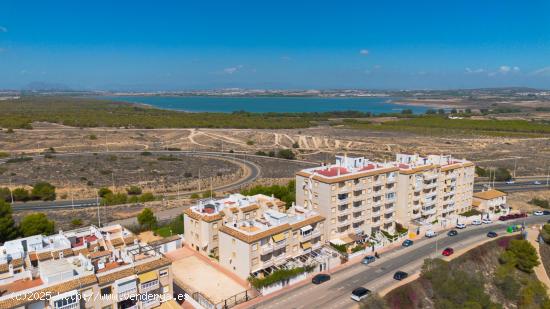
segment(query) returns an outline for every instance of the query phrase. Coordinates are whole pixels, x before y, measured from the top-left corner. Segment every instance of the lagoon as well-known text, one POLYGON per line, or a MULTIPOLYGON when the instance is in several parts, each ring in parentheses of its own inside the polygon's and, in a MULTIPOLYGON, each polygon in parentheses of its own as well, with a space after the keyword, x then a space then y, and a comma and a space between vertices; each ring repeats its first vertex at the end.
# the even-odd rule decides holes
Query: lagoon
POLYGON ((422 106, 397 104, 392 102, 397 98, 383 97, 292 97, 288 96, 268 97, 224 97, 202 96, 102 96, 101 99, 134 103, 145 104, 158 108, 172 110, 192 112, 215 112, 230 113, 236 111, 245 111, 255 113, 265 113, 269 112, 286 113, 311 112, 352 111, 369 112, 376 114, 387 113, 398 113, 405 109, 410 109, 416 114, 425 112, 430 107, 422 106))

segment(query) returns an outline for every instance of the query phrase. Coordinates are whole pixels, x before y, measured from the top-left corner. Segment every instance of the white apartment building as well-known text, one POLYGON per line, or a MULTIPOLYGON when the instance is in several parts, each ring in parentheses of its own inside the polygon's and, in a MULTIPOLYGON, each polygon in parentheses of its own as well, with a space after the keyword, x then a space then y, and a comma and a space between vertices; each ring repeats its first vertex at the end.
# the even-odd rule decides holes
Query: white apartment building
POLYGON ((399 168, 397 202, 397 220, 406 227, 412 222, 420 224, 430 224, 438 220, 451 220, 457 215, 471 209, 475 174, 473 162, 454 158, 450 156, 430 155, 424 158, 418 155, 396 154, 396 164, 399 168))
POLYGON ((478 192, 474 193, 473 197, 474 197, 472 204, 474 208, 483 213, 488 214, 500 213, 502 211, 508 211, 507 201, 506 203, 507 194, 498 190, 491 189, 486 191, 478 192))
POLYGON ((466 160, 455 159, 450 156, 438 156, 432 155, 425 157, 414 155, 397 154, 395 162, 374 162, 362 157, 336 156, 336 164, 306 169, 296 173, 296 199, 297 203, 326 217, 326 236, 328 240, 340 243, 350 243, 359 237, 369 234, 376 234, 382 230, 394 234, 396 221, 406 227, 412 222, 429 224, 441 218, 450 218, 456 214, 469 210, 472 204, 474 173, 474 164, 466 160))
POLYGON ((186 243, 194 249, 205 255, 218 255, 219 239, 219 229, 223 224, 229 220, 253 220, 260 217, 263 209, 270 209, 285 212, 285 203, 275 198, 260 194, 252 196, 244 196, 240 194, 232 194, 225 198, 219 199, 207 199, 199 201, 197 205, 192 206, 184 211, 184 235, 186 243))
POLYGON ((235 218, 222 225, 219 231, 219 260, 221 265, 231 270, 242 278, 246 278, 251 274, 256 274, 263 271, 269 272, 290 262, 298 262, 302 265, 309 265, 312 258, 311 252, 319 252, 324 242, 324 223, 325 219, 316 212, 297 206, 293 206, 286 212, 267 209, 257 218, 246 220, 235 218))
POLYGON ((296 202, 308 209, 319 212, 326 220, 325 236, 329 241, 338 240, 344 243, 352 243, 354 235, 360 235, 375 234, 383 230, 393 233, 395 229, 395 213, 397 198, 397 190, 398 168, 392 163, 373 162, 361 157, 336 156, 336 164, 301 170, 296 175, 296 202))
POLYGON ((6 242, 0 249, 0 308, 64 309, 83 308, 111 309, 120 308, 132 309, 157 307, 173 295, 171 261, 158 252, 156 248, 139 243, 131 232, 119 225, 100 227, 91 226, 49 236, 38 235, 6 242))

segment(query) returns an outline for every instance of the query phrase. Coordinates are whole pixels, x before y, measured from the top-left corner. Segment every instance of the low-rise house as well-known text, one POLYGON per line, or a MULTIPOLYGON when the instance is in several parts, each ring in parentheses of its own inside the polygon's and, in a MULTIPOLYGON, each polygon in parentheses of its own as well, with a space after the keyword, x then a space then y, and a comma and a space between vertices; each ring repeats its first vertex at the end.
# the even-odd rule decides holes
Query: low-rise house
POLYGON ((171 261, 163 256, 156 248, 138 242, 131 232, 119 225, 100 228, 93 226, 46 236, 40 235, 8 241, 0 249, 0 269, 7 268, 8 271, 0 274, 0 308, 30 308, 35 309, 44 308, 61 309, 84 308, 153 308, 170 299, 172 291, 171 261))
POLYGON ((498 190, 494 189, 488 190, 474 193, 473 198, 472 206, 479 211, 483 213, 490 214, 499 213, 502 211, 506 211, 508 208, 506 201, 507 194, 498 190))

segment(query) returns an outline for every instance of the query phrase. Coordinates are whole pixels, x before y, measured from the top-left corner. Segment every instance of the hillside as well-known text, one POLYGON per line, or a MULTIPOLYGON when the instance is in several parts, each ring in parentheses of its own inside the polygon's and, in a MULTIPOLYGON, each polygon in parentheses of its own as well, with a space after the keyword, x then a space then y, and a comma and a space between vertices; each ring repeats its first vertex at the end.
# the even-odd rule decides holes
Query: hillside
POLYGON ((523 252, 531 250, 525 248, 526 241, 512 242, 513 237, 507 237, 493 241, 474 249, 450 262, 446 262, 440 259, 426 260, 423 266, 420 278, 391 292, 384 297, 382 307, 387 308, 413 309, 422 308, 550 308, 550 301, 543 285, 539 282, 534 274, 529 272, 525 267, 534 261, 529 259, 529 254, 514 256, 509 248, 513 242, 514 248, 521 247, 523 252), (524 271, 518 270, 523 267, 524 271))

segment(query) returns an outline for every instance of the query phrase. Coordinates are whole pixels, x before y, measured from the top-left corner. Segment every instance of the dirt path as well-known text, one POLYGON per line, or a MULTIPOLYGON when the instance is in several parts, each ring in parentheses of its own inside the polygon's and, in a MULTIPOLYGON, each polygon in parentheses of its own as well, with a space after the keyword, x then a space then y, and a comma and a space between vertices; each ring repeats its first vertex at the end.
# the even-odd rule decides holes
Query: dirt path
MULTIPOLYGON (((538 242, 537 243, 537 238, 539 234, 540 226, 537 225, 532 227, 532 228, 528 230, 527 239, 535 248, 540 260, 541 256, 540 251, 540 246, 538 242)), ((542 265, 542 261, 538 266, 536 266, 534 270, 537 277, 546 287, 547 291, 550 291, 550 279, 548 274, 547 274, 543 264, 542 265)))

